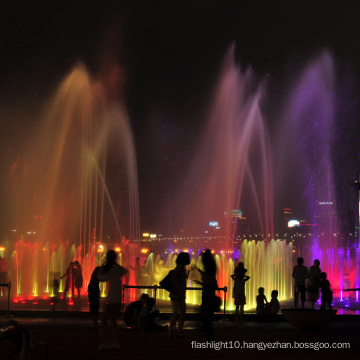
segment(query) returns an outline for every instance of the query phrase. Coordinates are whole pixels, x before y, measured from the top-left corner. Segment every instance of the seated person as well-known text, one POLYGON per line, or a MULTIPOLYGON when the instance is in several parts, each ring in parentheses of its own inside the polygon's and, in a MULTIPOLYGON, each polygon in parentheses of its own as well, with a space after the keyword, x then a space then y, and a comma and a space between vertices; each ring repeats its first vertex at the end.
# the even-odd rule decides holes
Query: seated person
POLYGON ((144 305, 149 297, 149 295, 144 293, 140 296, 140 299, 129 304, 126 309, 124 313, 124 320, 127 326, 132 327, 137 327, 137 319, 144 305))
POLYGON ((259 314, 263 314, 265 310, 265 304, 268 304, 268 302, 264 293, 264 288, 262 287, 261 286, 258 290, 258 294, 256 298, 257 305, 256 309, 256 313, 259 314))
POLYGON ((153 308, 155 304, 155 299, 151 297, 149 297, 141 310, 139 315, 137 319, 138 329, 140 331, 151 331, 166 330, 168 326, 162 326, 158 324, 156 324, 155 320, 156 318, 159 314, 159 310, 154 310, 153 312, 153 308))
POLYGON ((277 298, 278 296, 278 292, 277 290, 273 290, 271 294, 271 301, 267 304, 265 306, 265 313, 268 314, 276 314, 279 312, 280 308, 280 304, 277 298))
POLYGON ((321 272, 320 277, 319 287, 321 288, 321 305, 320 310, 325 310, 327 305, 330 310, 332 309, 332 305, 331 305, 333 298, 333 293, 330 287, 331 285, 328 279, 327 280, 327 275, 325 272, 321 272))

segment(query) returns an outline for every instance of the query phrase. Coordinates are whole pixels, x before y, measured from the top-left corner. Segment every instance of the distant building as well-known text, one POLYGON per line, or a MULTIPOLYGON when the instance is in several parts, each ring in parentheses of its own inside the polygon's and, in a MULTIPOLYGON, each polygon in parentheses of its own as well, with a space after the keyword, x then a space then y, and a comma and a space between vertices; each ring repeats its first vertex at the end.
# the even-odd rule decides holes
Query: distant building
POLYGON ((335 201, 316 201, 315 221, 318 226, 318 233, 331 234, 339 232, 340 228, 339 219, 338 215, 335 201))
POLYGON ((289 222, 292 218, 292 209, 290 208, 284 208, 283 211, 283 229, 285 233, 287 232, 288 228, 288 224, 289 222))
POLYGON ((249 234, 249 228, 248 224, 247 219, 244 215, 242 210, 238 209, 234 209, 230 211, 224 211, 225 220, 227 223, 230 222, 230 235, 233 243, 233 247, 235 247, 236 248, 240 241, 243 236, 249 234))

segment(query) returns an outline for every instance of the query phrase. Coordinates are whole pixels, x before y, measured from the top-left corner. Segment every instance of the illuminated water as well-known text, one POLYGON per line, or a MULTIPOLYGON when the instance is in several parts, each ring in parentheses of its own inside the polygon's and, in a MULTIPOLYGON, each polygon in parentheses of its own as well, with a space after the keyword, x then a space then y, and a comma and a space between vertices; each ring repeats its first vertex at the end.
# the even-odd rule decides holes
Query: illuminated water
MULTIPOLYGON (((203 129, 193 158, 184 179, 184 185, 181 193, 183 210, 186 215, 185 219, 186 229, 190 234, 202 234, 210 221, 219 221, 221 230, 221 234, 225 235, 225 242, 220 246, 224 249, 232 249, 236 234, 236 220, 232 216, 234 210, 252 209, 250 216, 255 217, 262 233, 268 241, 274 236, 274 225, 273 216, 274 206, 272 177, 272 153, 270 145, 269 133, 261 109, 261 102, 264 90, 262 84, 255 81, 251 70, 243 72, 234 60, 234 48, 231 47, 226 56, 208 113, 208 120, 203 129)), ((249 216, 249 211, 244 216, 249 216)))
MULTIPOLYGON (((263 286, 268 299, 272 290, 278 289, 280 301, 292 297, 291 272, 295 256, 304 256, 306 265, 311 265, 314 258, 320 259, 322 269, 327 272, 334 289, 359 287, 359 247, 341 244, 332 234, 339 232, 338 217, 331 218, 324 235, 315 232, 310 244, 293 249, 293 242, 274 240, 274 218, 275 198, 287 192, 278 179, 279 174, 292 173, 295 165, 301 175, 303 191, 298 194, 305 199, 309 214, 309 222, 316 223, 318 202, 332 202, 336 197, 336 182, 331 154, 332 135, 335 127, 334 90, 334 65, 329 53, 307 66, 290 93, 277 136, 276 147, 271 141, 271 135, 261 107, 266 85, 255 80, 251 69, 243 72, 234 61, 233 49, 229 49, 209 111, 209 118, 185 177, 180 207, 186 215, 188 233, 199 234, 210 220, 220 220, 225 242, 214 251, 218 269, 218 285, 227 287, 228 310, 233 307, 231 275, 236 261, 243 261, 251 279, 246 284, 247 308, 254 308, 258 287, 263 286), (231 210, 249 208, 250 203, 265 240, 258 241, 237 237, 231 210), (285 149, 289 156, 279 156, 285 149)), ((42 296, 51 293, 51 281, 64 273, 70 261, 77 259, 82 265, 86 285, 95 266, 100 263, 102 251, 99 245, 108 242, 116 245, 121 253, 120 262, 127 266, 133 266, 139 249, 130 242, 140 238, 139 225, 136 160, 128 118, 119 101, 109 100, 104 82, 91 77, 83 65, 77 64, 59 85, 37 120, 32 141, 19 149, 18 156, 10 166, 9 186, 12 190, 14 221, 13 238, 3 242, 9 265, 9 277, 18 298, 42 296), (104 221, 112 221, 117 234, 111 234, 111 241, 104 238, 104 221), (116 184, 112 184, 108 166, 110 160, 114 166, 116 184), (117 156, 108 160, 115 147, 117 156)), ((175 255, 150 254, 144 266, 143 285, 156 284, 175 264, 175 255)), ((200 304, 200 292, 188 292, 188 303, 200 304)), ((193 285, 198 274, 191 272, 189 286, 193 285)), ((350 294, 338 293, 340 300, 347 301, 350 294)), ((191 261, 202 267, 197 253, 191 261)), ((127 283, 134 283, 133 270, 127 283)), ((166 292, 160 291, 160 298, 167 298, 166 292)), ((358 292, 353 292, 353 298, 358 301, 358 292)))
MULTIPOLYGON (((246 283, 245 289, 247 300, 246 309, 252 309, 256 307, 256 296, 260 286, 265 287, 265 295, 270 299, 271 291, 275 289, 279 290, 279 300, 284 300, 292 297, 292 281, 289 275, 292 271, 293 256, 292 245, 280 240, 272 240, 267 244, 263 241, 247 240, 243 240, 240 251, 236 254, 241 257, 241 259, 248 270, 247 275, 252 278, 246 283)), ((229 254, 220 252, 214 254, 217 266, 217 280, 219 288, 227 287, 226 299, 227 299, 226 307, 229 311, 234 309, 232 294, 233 282, 231 276, 234 271, 234 262, 229 254)), ((150 254, 147 259, 147 265, 146 276, 141 277, 144 285, 158 284, 159 281, 166 276, 167 272, 175 267, 176 254, 170 253, 167 257, 163 259, 162 265, 159 265, 160 254, 150 254)), ((191 256, 190 272, 188 282, 188 287, 199 287, 194 280, 201 281, 201 277, 198 271, 191 268, 192 264, 202 268, 201 258, 198 253, 191 256)), ((186 296, 188 304, 201 305, 201 291, 194 291, 188 290, 186 296)), ((158 297, 161 299, 168 299, 169 293, 164 290, 159 290, 158 297)), ((224 293, 220 291, 221 297, 224 298, 224 293)))
POLYGON ((293 198, 295 193, 305 206, 307 223, 314 224, 306 231, 302 228, 303 240, 296 241, 297 255, 305 257, 305 265, 310 266, 315 259, 320 259, 321 269, 326 272, 333 289, 341 300, 359 300, 359 292, 342 292, 341 289, 360 288, 359 255, 359 240, 354 235, 356 202, 349 201, 359 196, 349 184, 358 177, 355 169, 346 159, 351 159, 352 146, 353 120, 352 108, 353 96, 350 91, 349 77, 342 78, 332 54, 324 50, 309 60, 296 76, 289 92, 284 100, 285 104, 277 139, 280 169, 276 182, 279 186, 278 192, 279 196, 293 198))
MULTIPOLYGON (((120 102, 108 97, 108 85, 104 79, 94 79, 83 65, 79 62, 65 77, 54 92, 50 94, 40 114, 34 114, 32 120, 34 125, 28 141, 16 150, 16 158, 10 166, 7 187, 11 189, 9 211, 13 213, 13 226, 10 239, 4 241, 4 246, 9 266, 9 278, 15 286, 17 297, 36 296, 49 292, 53 279, 63 275, 70 261, 78 260, 82 265, 84 278, 86 286, 95 265, 99 263, 98 245, 108 241, 114 244, 123 245, 123 238, 139 239, 138 191, 135 153, 128 118, 120 102), (108 172, 114 173, 114 169, 108 169, 109 164, 116 164, 115 177, 107 177, 108 172), (116 230, 109 232, 109 227, 116 230)), ((131 262, 138 251, 132 246, 122 246, 122 256, 131 262)), ((62 280, 61 289, 64 285, 62 280)))
MULTIPOLYGON (((257 81, 251 69, 244 71, 235 62, 233 45, 226 55, 208 112, 208 119, 203 129, 184 181, 181 197, 182 210, 186 214, 184 229, 191 234, 203 234, 209 230, 209 236, 219 234, 224 235, 224 242, 214 247, 218 270, 218 283, 220 287, 227 286, 229 306, 233 303, 232 296, 233 281, 231 277, 236 259, 244 262, 251 280, 246 283, 247 307, 253 307, 259 287, 264 287, 268 297, 273 289, 278 289, 281 300, 291 296, 292 245, 285 242, 272 240, 274 236, 274 197, 273 174, 273 154, 267 122, 263 115, 262 104, 265 88, 265 83, 257 81), (256 219, 256 227, 264 236, 264 241, 246 241, 246 224, 239 233, 239 224, 247 217, 249 221, 256 219), (219 229, 213 230, 208 227, 209 221, 216 221, 219 229)), ((193 301, 198 301, 200 295, 195 293, 190 295, 193 301)))

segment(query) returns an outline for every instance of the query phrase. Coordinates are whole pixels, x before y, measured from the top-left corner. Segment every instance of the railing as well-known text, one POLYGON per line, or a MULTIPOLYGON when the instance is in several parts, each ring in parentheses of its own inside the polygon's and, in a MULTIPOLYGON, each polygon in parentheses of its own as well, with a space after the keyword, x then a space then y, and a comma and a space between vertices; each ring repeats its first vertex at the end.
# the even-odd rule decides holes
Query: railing
POLYGON ((10 296, 11 282, 7 282, 9 283, 0 283, 0 287, 7 287, 8 289, 8 300, 7 313, 5 317, 8 318, 10 317, 10 296))
MULTIPOLYGON (((154 291, 155 306, 154 306, 156 309, 157 290, 163 289, 166 290, 162 287, 157 285, 150 286, 140 285, 139 286, 135 285, 125 285, 124 283, 123 288, 122 305, 124 308, 125 304, 125 290, 128 289, 149 289, 154 291)), ((216 288, 216 291, 222 291, 224 292, 223 303, 223 310, 224 318, 225 320, 226 312, 226 300, 227 288, 226 286, 221 288, 216 288)), ((195 291, 201 291, 204 289, 201 287, 186 287, 186 290, 195 291)))

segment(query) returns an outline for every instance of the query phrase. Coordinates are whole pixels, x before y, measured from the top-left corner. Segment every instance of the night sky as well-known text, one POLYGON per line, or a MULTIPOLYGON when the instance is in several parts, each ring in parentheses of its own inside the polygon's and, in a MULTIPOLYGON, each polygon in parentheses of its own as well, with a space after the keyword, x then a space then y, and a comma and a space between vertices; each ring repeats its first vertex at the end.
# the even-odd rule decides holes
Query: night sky
MULTIPOLYGON (((229 1, 186 0, 180 1, 81 1, 2 1, 0 5, 0 95, 0 109, 23 114, 16 121, 1 117, 1 150, 3 154, 0 169, 3 174, 7 172, 10 147, 22 140, 17 134, 19 129, 28 129, 26 112, 36 111, 42 101, 78 60, 82 60, 95 76, 101 73, 108 64, 119 63, 124 73, 122 87, 114 96, 122 99, 126 105, 134 133, 138 164, 141 229, 155 232, 164 231, 164 210, 157 212, 157 207, 164 199, 177 196, 177 182, 188 166, 194 150, 197 137, 204 125, 208 104, 226 52, 231 43, 236 43, 236 61, 244 68, 251 66, 257 78, 271 77, 271 84, 267 99, 272 106, 267 107, 270 130, 277 117, 277 103, 286 95, 288 83, 298 68, 317 52, 325 48, 333 54, 344 94, 348 94, 342 108, 349 122, 344 131, 349 147, 345 152, 341 162, 346 164, 346 179, 341 186, 341 192, 349 198, 343 210, 344 214, 355 206, 356 196, 344 185, 355 179, 359 171, 359 127, 360 21, 360 5, 358 1, 271 1, 267 0, 229 1)), ((274 213, 281 214, 281 206, 297 207, 295 196, 288 204, 279 203, 274 213)), ((3 232, 6 227, 6 209, 2 208, 4 215, 0 224, 3 232)), ((0 199, 9 191, 2 186, 0 199)))

